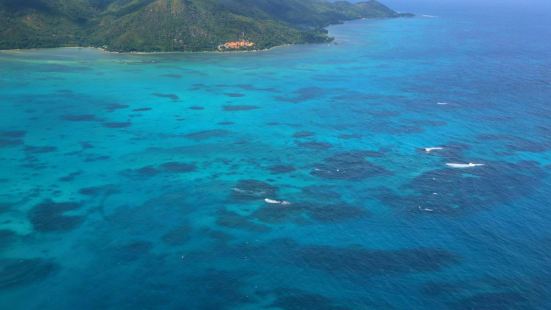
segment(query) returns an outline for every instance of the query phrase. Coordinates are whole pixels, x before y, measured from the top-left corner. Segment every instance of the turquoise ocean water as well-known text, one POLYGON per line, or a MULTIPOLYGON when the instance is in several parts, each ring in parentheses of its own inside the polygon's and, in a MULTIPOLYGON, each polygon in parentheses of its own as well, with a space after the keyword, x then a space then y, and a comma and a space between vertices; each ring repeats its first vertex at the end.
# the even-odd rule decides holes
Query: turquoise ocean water
POLYGON ((329 28, 336 40, 333 44, 283 47, 264 52, 143 55, 112 54, 90 49, 59 49, 0 52, 0 309, 547 309, 551 307, 551 215, 549 211, 551 190, 551 27, 541 2, 535 8, 508 2, 500 6, 456 2, 406 8, 420 14, 412 19, 356 21, 329 28), (484 166, 453 168, 445 164, 471 162, 484 166), (426 147, 444 148, 425 152, 426 147))

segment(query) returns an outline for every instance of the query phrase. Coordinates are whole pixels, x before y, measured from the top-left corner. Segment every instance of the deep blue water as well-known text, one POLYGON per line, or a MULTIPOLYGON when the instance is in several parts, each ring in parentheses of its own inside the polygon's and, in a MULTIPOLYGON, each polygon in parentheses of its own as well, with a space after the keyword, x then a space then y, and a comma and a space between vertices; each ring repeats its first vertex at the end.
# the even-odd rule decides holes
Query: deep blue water
POLYGON ((417 18, 352 22, 330 28, 336 44, 286 47, 257 53, 136 55, 111 54, 89 49, 60 49, 0 52, 0 309, 551 309, 551 179, 551 11, 545 2, 441 2, 429 1, 409 3, 393 1, 396 8, 420 13, 417 18), (471 162, 484 166, 453 168, 445 164, 471 162), (427 154, 424 147, 443 147, 427 154))

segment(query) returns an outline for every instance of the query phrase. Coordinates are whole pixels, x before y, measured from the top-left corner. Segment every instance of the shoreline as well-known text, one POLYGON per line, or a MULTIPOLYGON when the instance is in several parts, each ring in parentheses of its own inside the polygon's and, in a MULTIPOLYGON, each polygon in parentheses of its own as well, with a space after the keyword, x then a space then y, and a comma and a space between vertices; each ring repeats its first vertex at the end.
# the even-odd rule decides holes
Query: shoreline
POLYGON ((101 47, 87 46, 70 46, 48 47, 27 48, 11 49, 0 49, 0 53, 10 53, 30 51, 52 50, 59 49, 85 49, 96 50, 105 53, 109 54, 132 55, 156 55, 179 54, 233 54, 265 52, 280 48, 283 48, 301 45, 305 45, 324 44, 322 43, 298 43, 296 44, 285 44, 274 46, 269 48, 261 49, 244 50, 224 51, 215 50, 195 51, 187 51, 145 52, 135 51, 129 52, 111 51, 101 47))
MULTIPOLYGON (((130 55, 156 55, 179 54, 236 54, 247 53, 268 52, 278 48, 284 48, 303 45, 313 45, 330 44, 336 41, 336 37, 329 37, 329 41, 325 42, 309 43, 295 43, 297 44, 288 43, 274 46, 269 48, 261 49, 244 50, 224 51, 216 50, 194 51, 165 51, 153 52, 133 51, 129 52, 111 51, 102 47, 88 46, 70 46, 48 47, 27 48, 19 49, 0 49, 0 53, 5 53, 23 51, 37 51, 42 50, 65 49, 92 49, 111 54, 130 55)), ((383 20, 394 19, 392 18, 358 18, 360 19, 349 20, 327 26, 322 29, 328 30, 331 27, 336 27, 347 23, 364 20, 383 20)))

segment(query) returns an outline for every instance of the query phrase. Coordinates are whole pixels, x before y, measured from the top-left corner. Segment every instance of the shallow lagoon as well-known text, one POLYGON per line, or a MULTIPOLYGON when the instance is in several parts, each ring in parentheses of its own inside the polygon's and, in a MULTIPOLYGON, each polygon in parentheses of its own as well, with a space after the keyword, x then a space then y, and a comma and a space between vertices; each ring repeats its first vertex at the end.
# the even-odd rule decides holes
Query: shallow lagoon
POLYGON ((0 303, 12 309, 138 308, 255 309, 478 308, 545 308, 551 306, 549 210, 551 127, 548 103, 551 93, 551 48, 540 40, 528 44, 523 34, 505 36, 500 25, 495 32, 478 32, 478 18, 445 15, 440 17, 354 22, 330 28, 337 39, 335 44, 286 47, 255 53, 131 55, 112 54, 90 49, 61 49, 0 52, 0 303), (449 163, 485 163, 481 166, 454 170, 444 164, 449 163), (444 148, 428 153, 421 148, 436 146, 444 148))

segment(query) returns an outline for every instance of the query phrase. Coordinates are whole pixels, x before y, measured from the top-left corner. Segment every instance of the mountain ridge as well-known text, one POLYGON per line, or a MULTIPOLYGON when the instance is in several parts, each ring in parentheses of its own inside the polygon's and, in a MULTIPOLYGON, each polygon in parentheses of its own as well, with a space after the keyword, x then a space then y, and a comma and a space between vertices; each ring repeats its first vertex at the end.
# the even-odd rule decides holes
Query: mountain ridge
POLYGON ((350 20, 364 18, 390 18, 410 15, 397 13, 376 0, 371 0, 354 4, 344 1, 331 2, 323 0, 26 0, 0 0, 0 49, 12 49, 75 46, 87 46, 100 47, 110 51, 127 52, 139 51, 144 52, 201 51, 215 50, 225 42, 245 39, 254 43, 253 49, 263 49, 286 44, 327 42, 331 40, 324 27, 350 20))

